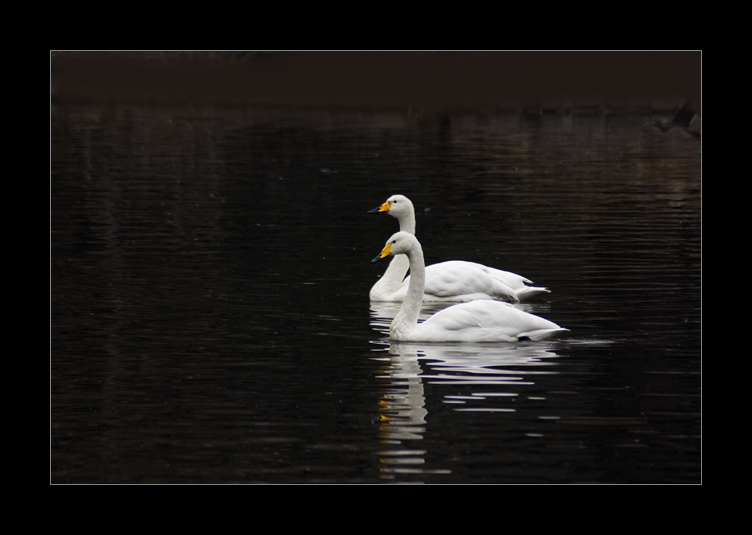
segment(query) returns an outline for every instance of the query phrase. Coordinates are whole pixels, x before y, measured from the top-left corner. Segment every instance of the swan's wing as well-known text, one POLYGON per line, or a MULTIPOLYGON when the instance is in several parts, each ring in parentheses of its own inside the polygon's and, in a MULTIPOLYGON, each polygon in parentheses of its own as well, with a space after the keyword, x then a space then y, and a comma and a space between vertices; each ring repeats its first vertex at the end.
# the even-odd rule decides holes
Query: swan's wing
POLYGON ((518 309, 505 302, 481 300, 451 306, 438 312, 417 327, 424 337, 438 340, 475 341, 514 341, 522 339, 540 340, 558 332, 567 331, 553 322, 518 309))
POLYGON ((487 299, 502 299, 516 302, 519 300, 514 290, 501 280, 492 276, 484 266, 472 262, 456 261, 450 261, 430 265, 426 269, 426 278, 424 290, 424 294, 441 298, 472 296, 476 299, 478 294, 485 294, 487 299))
MULTIPOLYGON (((549 293, 548 288, 528 286, 533 281, 511 272, 491 268, 474 262, 458 261, 447 261, 431 265, 426 267, 426 277, 424 289, 424 300, 432 300, 469 301, 481 299, 494 299, 515 302, 528 298, 540 293, 549 293)), ((403 300, 409 284, 409 275, 402 283, 400 288, 390 293, 390 300, 403 300)))

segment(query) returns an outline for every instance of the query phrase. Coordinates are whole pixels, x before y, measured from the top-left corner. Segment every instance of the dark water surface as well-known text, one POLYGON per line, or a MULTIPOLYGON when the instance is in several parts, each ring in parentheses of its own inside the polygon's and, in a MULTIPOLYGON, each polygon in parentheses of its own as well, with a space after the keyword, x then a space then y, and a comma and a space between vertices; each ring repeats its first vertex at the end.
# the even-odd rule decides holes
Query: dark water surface
POLYGON ((240 108, 88 107, 53 105, 51 132, 51 479, 52 483, 701 483, 701 145, 697 139, 643 128, 649 117, 638 115, 601 116, 482 114, 408 116, 402 112, 275 111, 240 108), (417 229, 428 263, 452 259, 470 260, 519 273, 552 291, 520 306, 571 330, 557 341, 510 344, 390 344, 382 332, 396 306, 369 304, 368 291, 387 266, 369 263, 398 225, 391 216, 365 214, 397 192, 410 196, 417 209, 417 229))

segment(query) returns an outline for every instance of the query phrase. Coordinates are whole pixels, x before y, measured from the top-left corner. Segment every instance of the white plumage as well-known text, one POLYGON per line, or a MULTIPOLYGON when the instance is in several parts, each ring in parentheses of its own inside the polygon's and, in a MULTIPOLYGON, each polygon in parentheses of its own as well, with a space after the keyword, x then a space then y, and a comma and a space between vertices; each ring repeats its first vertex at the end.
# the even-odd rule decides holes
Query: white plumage
POLYGON ((390 328, 390 339, 400 341, 427 342, 486 342, 532 340, 541 340, 567 330, 548 320, 518 309, 508 303, 492 300, 477 300, 454 305, 441 310, 420 324, 417 321, 423 299, 426 273, 421 245, 413 234, 401 231, 392 236, 387 242, 380 255, 373 259, 373 263, 388 256, 404 257, 408 260, 411 276, 407 291, 400 309, 392 321, 390 328))
MULTIPOLYGON (((447 301, 458 302, 488 299, 516 302, 544 292, 549 292, 547 288, 530 286, 532 281, 514 273, 493 268, 472 262, 454 260, 430 265, 426 269, 426 276, 423 301, 447 301)), ((370 292, 370 301, 404 301, 410 278, 404 278, 410 266, 405 256, 397 256, 391 262, 383 276, 374 285, 370 292)), ((401 231, 415 235, 415 214, 412 202, 404 195, 393 195, 384 204, 368 213, 386 213, 398 219, 401 231)))

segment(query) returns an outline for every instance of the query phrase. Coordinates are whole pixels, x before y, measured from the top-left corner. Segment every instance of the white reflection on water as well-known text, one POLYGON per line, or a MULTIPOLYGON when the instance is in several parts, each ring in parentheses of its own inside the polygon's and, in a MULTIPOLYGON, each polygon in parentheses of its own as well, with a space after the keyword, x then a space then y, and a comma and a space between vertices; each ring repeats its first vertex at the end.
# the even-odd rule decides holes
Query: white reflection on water
MULTIPOLYGON (((408 386, 417 391, 416 383, 428 383, 437 385, 466 386, 487 385, 500 387, 526 385, 533 385, 532 376, 556 373, 550 369, 541 369, 555 364, 550 360, 558 356, 554 350, 557 342, 487 343, 470 344, 464 343, 449 344, 392 342, 388 348, 388 357, 373 357, 389 363, 379 378, 390 380, 393 386, 408 386), (420 361, 426 361, 422 367, 420 361)), ((448 394, 444 400, 447 404, 489 398, 503 399, 516 396, 517 392, 484 389, 467 395, 448 394)), ((417 406, 412 400, 407 406, 417 406)))
POLYGON ((429 418, 424 384, 469 388, 470 393, 457 394, 457 388, 448 388, 443 396, 442 403, 455 406, 452 410, 492 413, 510 413, 516 410, 509 404, 520 394, 515 390, 522 386, 528 388, 533 385, 535 375, 556 373, 549 369, 557 355, 554 350, 556 342, 476 344, 445 344, 392 342, 387 344, 384 356, 372 357, 384 363, 377 378, 387 381, 379 400, 379 437, 382 443, 399 449, 387 447, 380 452, 383 478, 390 479, 403 472, 401 465, 410 465, 410 473, 448 473, 448 470, 415 468, 419 464, 424 464, 427 451, 405 448, 403 441, 422 440, 429 424, 429 418))

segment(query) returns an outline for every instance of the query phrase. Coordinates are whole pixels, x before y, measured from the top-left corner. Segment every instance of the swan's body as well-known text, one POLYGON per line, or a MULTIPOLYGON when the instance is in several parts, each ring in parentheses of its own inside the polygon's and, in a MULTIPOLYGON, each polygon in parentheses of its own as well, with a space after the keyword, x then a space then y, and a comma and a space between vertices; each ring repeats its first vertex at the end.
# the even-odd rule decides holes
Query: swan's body
POLYGON ((407 257, 411 274, 408 289, 400 309, 392 321, 390 328, 390 339, 400 341, 427 342, 485 342, 531 340, 540 340, 567 330, 548 320, 520 310, 507 303, 488 300, 479 300, 458 304, 441 310, 420 324, 417 321, 423 298, 426 273, 421 245, 412 234, 400 231, 391 237, 380 254, 373 261, 377 261, 388 256, 407 257))
MULTIPOLYGON (((516 302, 540 293, 549 292, 546 288, 530 286, 532 281, 514 273, 496 269, 472 262, 456 260, 429 265, 426 269, 426 276, 423 301, 445 301, 460 302, 478 300, 500 300, 516 302)), ((403 301, 407 293, 410 277, 404 278, 410 266, 406 256, 400 255, 393 259, 383 276, 374 285, 370 292, 370 301, 403 301)), ((401 231, 415 235, 415 214, 413 205, 409 199, 401 195, 394 195, 380 207, 368 213, 386 212, 398 219, 401 231)))

